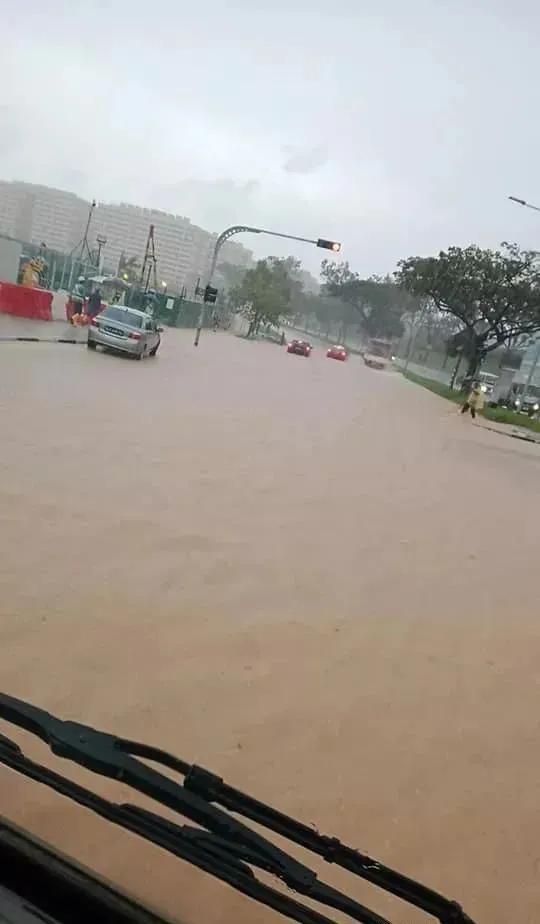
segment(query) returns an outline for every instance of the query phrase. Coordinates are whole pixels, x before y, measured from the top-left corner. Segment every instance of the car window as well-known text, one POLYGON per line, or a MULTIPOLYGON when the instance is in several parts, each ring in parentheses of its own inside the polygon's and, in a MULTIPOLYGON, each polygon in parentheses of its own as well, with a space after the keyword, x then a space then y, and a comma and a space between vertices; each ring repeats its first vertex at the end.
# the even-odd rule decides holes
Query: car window
POLYGON ((142 328, 142 316, 134 312, 115 306, 110 306, 103 312, 102 317, 106 318, 110 320, 114 320, 132 327, 138 328, 142 328))

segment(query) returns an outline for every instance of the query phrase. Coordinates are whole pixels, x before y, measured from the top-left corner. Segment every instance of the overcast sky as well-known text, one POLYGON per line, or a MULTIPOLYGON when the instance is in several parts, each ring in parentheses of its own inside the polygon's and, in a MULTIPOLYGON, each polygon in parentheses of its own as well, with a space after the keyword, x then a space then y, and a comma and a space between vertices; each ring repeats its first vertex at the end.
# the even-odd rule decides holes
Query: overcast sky
MULTIPOLYGON (((452 243, 494 245, 506 238, 540 250, 540 215, 506 201, 509 193, 540 203, 540 81, 538 75, 540 4, 519 0, 311 0, 87 0, 77 12, 68 3, 2 0, 2 54, 0 60, 0 177, 50 184, 101 200, 123 200, 176 212, 213 231, 240 222, 311 237, 323 236, 343 241, 343 256, 362 274, 392 270, 400 257, 433 252, 452 243)), ((239 238, 259 254, 291 251, 264 238, 239 238)), ((298 243, 292 250, 312 270, 317 270, 322 252, 298 243)))

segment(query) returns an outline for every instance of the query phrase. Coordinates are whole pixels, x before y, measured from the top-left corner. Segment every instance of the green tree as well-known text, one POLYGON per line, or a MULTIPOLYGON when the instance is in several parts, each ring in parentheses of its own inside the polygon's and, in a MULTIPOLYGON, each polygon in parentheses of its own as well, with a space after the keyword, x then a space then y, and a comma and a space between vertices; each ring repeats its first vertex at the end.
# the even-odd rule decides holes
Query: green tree
POLYGON ((128 258, 123 251, 120 256, 117 275, 125 280, 128 284, 132 285, 138 283, 140 279, 141 265, 137 257, 133 256, 128 258))
POLYGON ((412 257, 399 263, 395 281, 411 294, 430 298, 440 313, 453 316, 460 322, 460 331, 451 338, 450 346, 466 355, 468 362, 467 374, 473 376, 487 353, 502 344, 514 341, 516 337, 540 331, 540 277, 534 252, 522 251, 515 245, 503 243, 499 252, 470 245, 466 248, 452 247, 435 257, 412 257))
POLYGON ((218 264, 216 272, 218 288, 226 293, 233 289, 238 288, 241 284, 247 271, 245 267, 227 262, 223 262, 218 264))
POLYGON ((362 330, 366 336, 390 338, 401 336, 404 330, 402 318, 405 313, 411 310, 411 297, 400 289, 390 277, 380 277, 374 276, 364 279, 351 270, 348 263, 337 263, 325 260, 322 264, 321 272, 324 279, 324 291, 351 306, 357 313, 362 330))
POLYGON ((338 298, 324 293, 316 294, 303 291, 295 306, 297 313, 306 319, 310 318, 317 322, 322 333, 327 337, 332 337, 340 341, 345 341, 351 328, 358 328, 359 320, 358 314, 352 306, 338 298))
POLYGON ((255 267, 246 272, 242 281, 230 294, 230 298, 237 311, 249 320, 248 337, 256 333, 262 324, 277 325, 282 317, 290 313, 294 299, 301 293, 301 285, 295 277, 301 264, 292 258, 280 259, 273 257, 258 261, 255 267))

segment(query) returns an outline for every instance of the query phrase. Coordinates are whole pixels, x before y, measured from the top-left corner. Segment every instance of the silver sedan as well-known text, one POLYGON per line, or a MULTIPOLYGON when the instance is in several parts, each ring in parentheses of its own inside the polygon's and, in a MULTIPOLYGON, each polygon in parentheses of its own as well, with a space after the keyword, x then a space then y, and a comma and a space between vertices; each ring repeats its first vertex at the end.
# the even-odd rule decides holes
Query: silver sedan
POLYGON ((136 359, 140 360, 145 356, 155 356, 161 341, 160 335, 163 329, 159 326, 155 319, 142 311, 118 305, 111 305, 98 315, 92 319, 88 331, 88 338, 87 345, 89 349, 95 350, 97 346, 131 355, 136 359))

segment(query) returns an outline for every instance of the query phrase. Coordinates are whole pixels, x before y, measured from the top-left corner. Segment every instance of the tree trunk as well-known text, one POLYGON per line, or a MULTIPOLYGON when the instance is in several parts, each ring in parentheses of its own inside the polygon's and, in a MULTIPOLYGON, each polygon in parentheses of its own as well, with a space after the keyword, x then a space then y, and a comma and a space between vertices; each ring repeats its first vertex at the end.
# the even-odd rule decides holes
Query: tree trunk
POLYGON ((459 369, 461 364, 462 358, 461 352, 458 356, 455 366, 453 370, 449 386, 452 390, 454 388, 459 369))
POLYGON ((466 377, 472 379, 477 374, 480 364, 481 350, 478 344, 468 359, 468 364, 466 373, 466 377))

